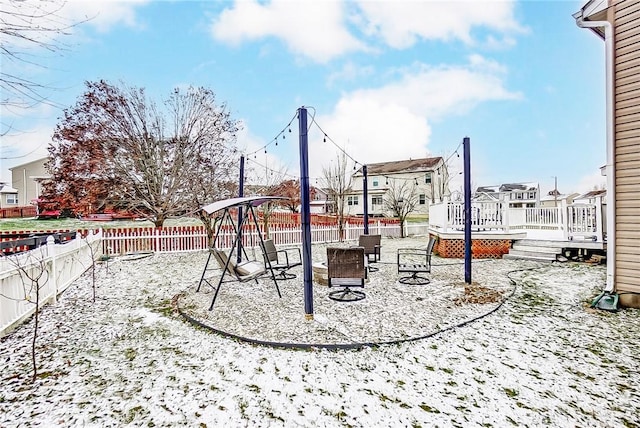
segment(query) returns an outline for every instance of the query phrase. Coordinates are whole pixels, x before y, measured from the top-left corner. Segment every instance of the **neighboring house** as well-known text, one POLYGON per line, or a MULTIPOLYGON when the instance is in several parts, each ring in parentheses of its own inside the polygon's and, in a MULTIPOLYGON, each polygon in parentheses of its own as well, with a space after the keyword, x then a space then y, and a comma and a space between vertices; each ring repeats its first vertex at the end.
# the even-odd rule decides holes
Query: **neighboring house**
POLYGON ((575 203, 583 203, 592 204, 596 203, 596 200, 600 198, 602 203, 606 203, 606 190, 602 189, 598 190, 594 190, 581 195, 575 197, 574 200, 575 203))
POLYGON ((329 206, 333 203, 329 199, 327 191, 321 188, 312 186, 313 190, 311 192, 313 196, 310 202, 310 213, 315 214, 325 214, 331 211, 329 206))
POLYGON ((528 183, 510 183, 493 186, 482 186, 477 188, 474 196, 474 200, 479 201, 493 201, 500 200, 507 201, 510 208, 528 208, 540 206, 540 197, 539 184, 534 182, 528 183))
MULTIPOLYGON (((609 202, 606 207, 607 215, 607 291, 616 292, 622 305, 640 307, 640 225, 638 218, 640 213, 640 111, 640 2, 636 0, 589 0, 574 16, 579 27, 591 29, 595 34, 604 40, 605 58, 605 82, 607 122, 606 154, 606 186, 609 202)), ((593 92, 599 89, 590 87, 593 92)))
POLYGON ((44 166, 50 158, 46 157, 23 164, 15 166, 9 169, 12 175, 12 187, 16 189, 18 193, 17 197, 20 206, 26 206, 31 204, 36 199, 38 199, 42 192, 42 182, 51 178, 44 166))
POLYGON ((10 184, 0 182, 0 208, 8 208, 15 207, 19 206, 18 191, 14 188, 9 185, 10 184))
POLYGON ((559 207, 565 205, 570 205, 574 202, 575 198, 580 195, 577 193, 565 194, 552 190, 547 195, 540 197, 540 207, 559 207))
MULTIPOLYGON (((390 216, 394 214, 385 208, 385 201, 390 197, 392 191, 402 187, 416 199, 416 208, 409 216, 428 216, 429 204, 441 201, 443 197, 450 194, 448 187, 449 178, 447 169, 442 157, 432 157, 371 164, 366 165, 367 174, 368 214, 372 216, 390 216)), ((363 178, 363 166, 352 175, 352 186, 347 196, 345 213, 352 215, 364 215, 364 191, 363 178)))

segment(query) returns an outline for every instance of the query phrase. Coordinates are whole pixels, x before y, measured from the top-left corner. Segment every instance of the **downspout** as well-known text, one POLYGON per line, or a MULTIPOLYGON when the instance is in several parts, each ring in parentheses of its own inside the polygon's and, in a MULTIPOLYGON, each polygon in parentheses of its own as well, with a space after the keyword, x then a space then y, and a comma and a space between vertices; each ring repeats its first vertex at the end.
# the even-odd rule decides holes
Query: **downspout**
POLYGON ((607 203, 606 207, 607 221, 607 275, 605 291, 611 292, 615 291, 615 269, 616 259, 615 248, 616 244, 615 223, 615 209, 616 201, 614 151, 615 138, 614 123, 615 119, 614 102, 614 83, 613 79, 614 61, 614 46, 613 27, 609 21, 585 21, 580 10, 574 17, 579 28, 604 28, 605 32, 605 60, 606 102, 606 170, 607 203))

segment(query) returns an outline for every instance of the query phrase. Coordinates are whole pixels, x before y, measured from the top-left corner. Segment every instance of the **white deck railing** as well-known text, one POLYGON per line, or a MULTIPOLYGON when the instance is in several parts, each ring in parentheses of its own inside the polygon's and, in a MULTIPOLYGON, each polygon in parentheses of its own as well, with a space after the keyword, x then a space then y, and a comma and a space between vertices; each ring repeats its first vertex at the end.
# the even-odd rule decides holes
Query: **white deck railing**
MULTIPOLYGON (((594 204, 579 204, 567 205, 563 203, 557 207, 515 208, 508 208, 508 204, 503 201, 489 202, 472 202, 471 211, 471 226, 473 231, 478 232, 496 231, 505 233, 526 232, 527 238, 538 239, 564 240, 577 238, 584 239, 591 239, 597 242, 603 242, 604 235, 603 230, 604 220, 601 199, 597 199, 594 204)), ((460 202, 445 202, 432 204, 429 211, 430 227, 434 230, 441 233, 454 233, 464 230, 464 204, 460 202)))

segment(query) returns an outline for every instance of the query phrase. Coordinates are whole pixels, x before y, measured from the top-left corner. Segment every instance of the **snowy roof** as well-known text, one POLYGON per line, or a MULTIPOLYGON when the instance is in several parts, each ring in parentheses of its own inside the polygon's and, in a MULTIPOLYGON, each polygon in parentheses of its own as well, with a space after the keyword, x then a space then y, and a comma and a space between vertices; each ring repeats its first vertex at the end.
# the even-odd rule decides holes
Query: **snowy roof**
POLYGON ((0 183, 0 193, 6 194, 10 194, 17 193, 19 192, 14 188, 5 183, 0 183))
POLYGON ((476 191, 478 193, 489 193, 510 192, 515 190, 526 191, 530 191, 537 190, 539 186, 537 182, 525 182, 523 183, 507 183, 498 185, 482 186, 478 187, 476 191))

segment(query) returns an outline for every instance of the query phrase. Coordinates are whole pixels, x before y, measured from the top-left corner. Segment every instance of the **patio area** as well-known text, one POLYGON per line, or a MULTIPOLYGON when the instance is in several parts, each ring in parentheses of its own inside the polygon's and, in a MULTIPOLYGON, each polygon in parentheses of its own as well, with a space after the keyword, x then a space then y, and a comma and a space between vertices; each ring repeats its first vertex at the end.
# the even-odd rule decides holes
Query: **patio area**
POLYGON ((605 281, 606 267, 575 263, 538 265, 504 260, 474 262, 473 281, 508 298, 500 308, 486 316, 498 303, 481 304, 455 300, 465 296, 461 260, 435 259, 430 284, 414 289, 396 284, 393 248, 427 245, 424 237, 391 240, 383 239, 381 268, 365 286, 366 298, 352 305, 328 300, 324 286, 314 286, 315 318, 305 322, 299 280, 281 282, 283 298, 279 300, 273 285, 225 284, 212 313, 200 309, 210 303, 211 293, 193 294, 205 263, 206 253, 157 254, 146 258, 116 258, 97 267, 96 282, 97 301, 92 302, 92 278, 89 272, 70 286, 57 302, 42 309, 37 345, 38 379, 32 384, 30 358, 33 319, 0 340, 0 426, 287 426, 612 426, 638 426, 637 411, 640 406, 640 377, 637 372, 639 309, 614 313, 590 310, 587 304, 605 281), (208 329, 196 327, 175 311, 176 295, 186 291, 181 306, 210 317, 214 326, 256 340, 307 343, 346 344, 404 339, 443 331, 422 340, 347 350, 308 349, 304 351, 255 345, 214 334, 208 329), (443 330, 479 316, 477 320, 456 328, 443 330), (509 272, 516 285, 504 277, 509 272))
MULTIPOLYGON (((363 290, 367 298, 357 302, 336 302, 327 296, 334 289, 313 281, 313 320, 306 320, 304 308, 303 271, 302 265, 288 271, 297 275, 295 279, 278 281, 282 297, 278 298, 274 283, 266 276, 257 282, 223 282, 212 312, 208 310, 213 296, 213 289, 204 285, 200 292, 196 292, 196 287, 189 287, 176 298, 178 310, 188 319, 222 334, 251 342, 276 346, 307 347, 355 347, 415 340, 429 336, 481 317, 495 310, 515 289, 508 276, 509 272, 535 268, 537 264, 474 261, 473 284, 465 287, 463 261, 434 257, 428 285, 406 285, 398 282, 396 256, 398 248, 426 247, 426 238, 401 239, 384 239, 381 260, 373 265, 379 270, 369 273, 363 290)), ((320 262, 326 259, 326 245, 313 245, 313 262, 320 262)), ((212 279, 217 285, 218 271, 212 279)))

